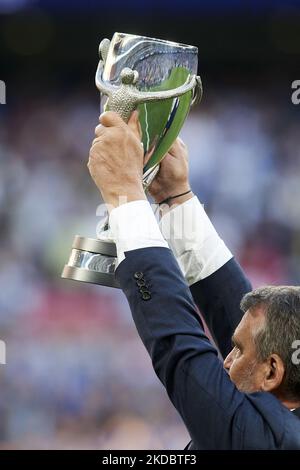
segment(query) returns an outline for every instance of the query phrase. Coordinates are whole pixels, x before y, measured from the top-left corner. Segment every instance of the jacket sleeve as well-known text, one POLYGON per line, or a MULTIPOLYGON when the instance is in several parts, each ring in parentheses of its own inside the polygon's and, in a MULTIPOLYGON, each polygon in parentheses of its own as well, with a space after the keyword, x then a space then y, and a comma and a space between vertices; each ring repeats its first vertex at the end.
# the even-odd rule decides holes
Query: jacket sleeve
POLYGON ((204 319, 221 354, 225 358, 232 348, 231 343, 231 338, 237 325, 238 325, 243 315, 240 307, 240 303, 243 296, 252 289, 251 285, 240 266, 234 258, 233 258, 215 272, 206 278, 190 286, 191 292, 195 302, 202 314, 204 319))
POLYGON ((283 422, 277 419, 274 425, 269 423, 265 416, 270 416, 270 422, 276 414, 275 398, 266 393, 258 393, 255 399, 238 391, 224 369, 215 349, 206 336, 201 325, 189 288, 184 279, 177 263, 170 250, 166 248, 146 248, 127 252, 125 260, 119 265, 116 273, 118 281, 128 300, 137 330, 151 358, 155 372, 165 387, 171 400, 183 419, 196 448, 203 449, 236 449, 255 448, 268 449, 277 448, 283 432, 283 422), (273 411, 261 413, 258 411, 263 403, 263 409, 273 411))

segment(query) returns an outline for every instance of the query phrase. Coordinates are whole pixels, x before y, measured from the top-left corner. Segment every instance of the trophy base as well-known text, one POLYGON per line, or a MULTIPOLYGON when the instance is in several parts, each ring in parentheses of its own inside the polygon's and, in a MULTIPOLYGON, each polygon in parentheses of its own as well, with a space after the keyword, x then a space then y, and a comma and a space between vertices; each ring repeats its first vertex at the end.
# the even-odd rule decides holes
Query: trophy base
POLYGON ((116 245, 112 242, 89 238, 81 237, 77 235, 74 239, 71 254, 68 263, 64 268, 61 277, 67 279, 96 284, 110 287, 121 288, 115 278, 115 271, 117 260, 116 245))

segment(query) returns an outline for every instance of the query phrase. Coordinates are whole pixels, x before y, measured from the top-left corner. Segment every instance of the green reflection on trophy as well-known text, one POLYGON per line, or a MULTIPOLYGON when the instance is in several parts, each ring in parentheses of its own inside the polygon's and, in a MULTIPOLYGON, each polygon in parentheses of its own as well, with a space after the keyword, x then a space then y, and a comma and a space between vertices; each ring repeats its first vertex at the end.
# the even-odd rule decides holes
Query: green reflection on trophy
MULTIPOLYGON (((191 106, 202 98, 202 87, 200 77, 196 75, 198 63, 197 48, 168 41, 120 33, 115 33, 112 40, 104 39, 99 46, 100 59, 96 74, 96 85, 101 92, 103 109, 115 111, 127 122, 133 110, 138 109, 142 141, 144 150, 144 162, 143 183, 146 190, 159 170, 159 164, 179 134, 191 106)), ((69 261, 63 270, 62 277, 114 287, 118 287, 114 274, 116 263, 116 248, 112 240, 107 221, 105 221, 95 239, 76 236, 69 261)))

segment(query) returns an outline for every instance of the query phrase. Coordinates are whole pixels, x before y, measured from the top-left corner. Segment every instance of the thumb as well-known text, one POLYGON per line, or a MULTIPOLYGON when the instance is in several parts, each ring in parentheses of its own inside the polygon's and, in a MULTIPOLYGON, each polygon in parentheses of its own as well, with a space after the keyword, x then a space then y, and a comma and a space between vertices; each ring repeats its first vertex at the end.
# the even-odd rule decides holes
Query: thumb
POLYGON ((138 116, 139 116, 138 112, 136 109, 131 115, 128 121, 128 125, 130 128, 134 133, 139 140, 143 139, 142 138, 142 131, 138 116))
POLYGON ((102 113, 99 119, 100 122, 103 126, 108 127, 122 127, 126 124, 125 123, 118 113, 112 111, 109 111, 102 113))

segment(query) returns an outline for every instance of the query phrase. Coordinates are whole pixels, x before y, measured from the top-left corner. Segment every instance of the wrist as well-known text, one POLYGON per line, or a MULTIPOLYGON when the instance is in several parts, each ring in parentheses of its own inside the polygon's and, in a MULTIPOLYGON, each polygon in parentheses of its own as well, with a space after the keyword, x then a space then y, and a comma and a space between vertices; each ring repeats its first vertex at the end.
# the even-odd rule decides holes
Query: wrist
POLYGON ((180 196, 170 199, 169 203, 164 203, 159 206, 160 208, 160 213, 161 217, 174 208, 179 206, 194 197, 194 193, 190 190, 187 194, 183 194, 180 196))
POLYGON ((120 205, 139 200, 147 200, 145 193, 141 184, 136 186, 128 187, 124 188, 123 186, 119 191, 108 191, 106 192, 102 191, 102 196, 106 205, 107 205, 109 212, 115 208, 120 206, 120 205))
POLYGON ((177 184, 176 186, 172 185, 172 187, 168 188, 167 186, 162 188, 163 189, 155 194, 151 193, 151 195, 153 198, 155 203, 158 204, 162 201, 166 200, 167 199, 172 196, 174 196, 177 194, 181 194, 186 192, 190 189, 190 185, 188 181, 185 181, 185 182, 181 184, 177 184))

